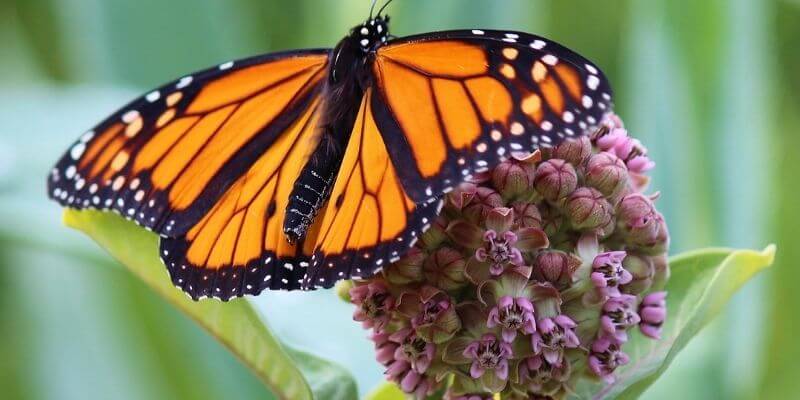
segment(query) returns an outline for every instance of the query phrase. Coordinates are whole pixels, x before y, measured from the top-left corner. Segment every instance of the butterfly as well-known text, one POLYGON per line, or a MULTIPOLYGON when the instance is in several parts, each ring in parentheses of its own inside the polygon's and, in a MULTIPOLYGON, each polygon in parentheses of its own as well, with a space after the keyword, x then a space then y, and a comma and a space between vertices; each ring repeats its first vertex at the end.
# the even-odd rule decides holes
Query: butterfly
POLYGON ((551 40, 526 33, 477 29, 445 31, 400 38, 389 36, 389 16, 380 12, 354 28, 335 48, 288 51, 229 62, 171 81, 128 104, 76 140, 48 175, 48 195, 66 208, 112 210, 161 236, 159 253, 174 284, 196 300, 209 297, 225 300, 266 290, 330 288, 340 279, 369 277, 402 257, 437 216, 444 196, 453 187, 518 152, 530 152, 591 131, 611 108, 611 88, 599 68, 578 54, 551 40))

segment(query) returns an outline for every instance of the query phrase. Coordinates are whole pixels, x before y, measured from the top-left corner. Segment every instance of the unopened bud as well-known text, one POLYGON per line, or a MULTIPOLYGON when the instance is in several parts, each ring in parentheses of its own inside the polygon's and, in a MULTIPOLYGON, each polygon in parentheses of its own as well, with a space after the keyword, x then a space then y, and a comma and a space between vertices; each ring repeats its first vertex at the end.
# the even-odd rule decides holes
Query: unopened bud
POLYGON ((535 189, 546 199, 550 201, 556 201, 567 196, 574 191, 577 185, 577 175, 573 166, 561 159, 550 159, 540 164, 536 171, 534 182, 535 189))
POLYGON ((579 138, 574 138, 566 140, 559 145, 554 149, 553 156, 556 158, 561 159, 575 166, 581 166, 588 159, 591 154, 592 148, 590 140, 587 136, 582 136, 579 138))
POLYGON ((612 218, 611 211, 611 205, 597 189, 586 187, 576 189, 569 198, 566 205, 568 216, 574 228, 580 230, 591 230, 603 227, 610 222, 612 218))
POLYGON ((627 184, 627 169, 624 162, 613 154, 604 152, 593 155, 589 160, 585 176, 587 184, 593 187, 608 197, 616 196, 627 184))

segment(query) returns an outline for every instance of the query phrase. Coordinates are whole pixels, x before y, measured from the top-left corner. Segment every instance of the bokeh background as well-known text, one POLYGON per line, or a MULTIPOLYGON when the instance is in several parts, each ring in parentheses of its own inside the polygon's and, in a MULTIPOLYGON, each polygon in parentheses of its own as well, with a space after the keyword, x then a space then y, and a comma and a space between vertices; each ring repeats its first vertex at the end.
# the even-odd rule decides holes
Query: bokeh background
MULTIPOLYGON (((87 238, 60 225, 60 208, 45 198, 45 177, 52 164, 78 135, 136 95, 182 74, 245 56, 288 48, 331 46, 368 13, 369 0, 283 1, 253 0, 0 0, 0 398, 26 399, 271 398, 260 382, 209 336, 142 285, 87 238)), ((455 28, 504 28, 539 33, 571 47, 603 67, 615 87, 617 108, 631 131, 648 145, 657 164, 652 190, 662 192, 658 204, 669 222, 673 240, 672 253, 707 246, 761 247, 773 241, 779 245, 777 264, 738 294, 725 312, 684 350, 667 373, 643 396, 648 399, 789 399, 800 393, 800 266, 793 260, 800 259, 800 177, 800 0, 634 0, 624 1, 506 0, 397 0, 389 9, 394 35, 455 28)), ((253 299, 277 334, 290 344, 341 363, 355 373, 362 394, 380 381, 380 372, 364 333, 350 318, 351 308, 329 292, 269 294, 253 299)))

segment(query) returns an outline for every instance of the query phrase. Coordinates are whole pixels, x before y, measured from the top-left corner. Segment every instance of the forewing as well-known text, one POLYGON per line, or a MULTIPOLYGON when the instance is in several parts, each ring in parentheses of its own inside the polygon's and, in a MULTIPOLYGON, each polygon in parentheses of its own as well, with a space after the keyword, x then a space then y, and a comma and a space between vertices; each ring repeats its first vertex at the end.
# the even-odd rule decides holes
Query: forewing
POLYGON ((601 71, 589 61, 555 42, 533 35, 515 32, 467 30, 434 33, 405 38, 391 42, 377 51, 373 64, 375 95, 372 100, 376 123, 395 164, 409 167, 397 170, 408 195, 416 202, 431 201, 466 178, 492 167, 515 152, 533 152, 536 148, 554 146, 566 138, 588 134, 611 108, 611 88, 601 71))
POLYGON ((184 234, 212 208, 223 193, 305 112, 320 93, 328 57, 328 50, 308 50, 267 55, 228 63, 184 77, 161 87, 132 102, 80 137, 52 170, 48 180, 48 194, 64 206, 115 211, 164 236, 179 236, 184 234))

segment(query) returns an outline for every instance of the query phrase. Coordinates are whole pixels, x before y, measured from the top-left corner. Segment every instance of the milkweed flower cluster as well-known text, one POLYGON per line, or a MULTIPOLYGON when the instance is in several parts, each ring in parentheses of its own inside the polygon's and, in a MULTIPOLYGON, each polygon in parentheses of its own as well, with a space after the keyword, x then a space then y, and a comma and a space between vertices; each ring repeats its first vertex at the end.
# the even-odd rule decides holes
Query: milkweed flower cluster
POLYGON ((557 147, 512 157, 448 194, 442 214, 405 257, 368 280, 355 282, 348 295, 356 308, 354 318, 372 331, 377 361, 385 367, 386 378, 397 383, 402 390, 421 399, 435 391, 446 391, 445 399, 484 399, 501 392, 507 398, 562 398, 580 379, 614 380, 615 370, 630 361, 624 350, 632 330, 638 328, 646 336, 658 340, 666 315, 666 292, 661 291, 670 273, 666 259, 669 237, 664 219, 654 205, 657 196, 645 194, 648 178, 645 173, 654 167, 643 145, 628 135, 618 117, 610 115, 592 135, 565 141, 557 147))

